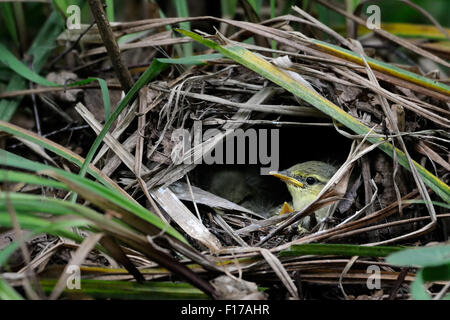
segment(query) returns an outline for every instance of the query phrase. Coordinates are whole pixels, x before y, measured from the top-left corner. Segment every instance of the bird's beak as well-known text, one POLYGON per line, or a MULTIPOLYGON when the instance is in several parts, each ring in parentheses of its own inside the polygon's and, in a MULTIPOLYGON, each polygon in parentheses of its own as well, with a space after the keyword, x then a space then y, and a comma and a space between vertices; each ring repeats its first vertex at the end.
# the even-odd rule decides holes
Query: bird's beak
POLYGON ((304 186, 304 184, 297 180, 284 174, 285 173, 272 171, 268 173, 273 176, 278 178, 287 183, 290 183, 301 188, 305 187, 304 186))

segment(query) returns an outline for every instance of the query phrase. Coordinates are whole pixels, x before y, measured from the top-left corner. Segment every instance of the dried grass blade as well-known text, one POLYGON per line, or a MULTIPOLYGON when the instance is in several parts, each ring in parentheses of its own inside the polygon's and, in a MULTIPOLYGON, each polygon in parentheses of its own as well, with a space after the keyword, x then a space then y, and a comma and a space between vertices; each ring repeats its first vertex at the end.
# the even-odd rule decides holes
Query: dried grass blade
POLYGON ((278 277, 294 299, 299 299, 297 287, 295 285, 293 281, 282 264, 278 258, 267 249, 260 248, 260 252, 261 254, 278 277))
POLYGON ((169 188, 160 188, 152 191, 150 193, 158 203, 179 226, 191 237, 195 239, 208 248, 213 252, 217 252, 221 247, 220 241, 199 221, 196 217, 175 195, 169 188))
POLYGON ((64 290, 66 286, 66 283, 71 273, 67 272, 69 267, 75 266, 79 266, 84 260, 89 253, 103 236, 103 233, 94 233, 87 237, 76 251, 74 255, 68 264, 67 264, 65 269, 54 288, 50 296, 50 299, 53 300, 57 299, 64 290))

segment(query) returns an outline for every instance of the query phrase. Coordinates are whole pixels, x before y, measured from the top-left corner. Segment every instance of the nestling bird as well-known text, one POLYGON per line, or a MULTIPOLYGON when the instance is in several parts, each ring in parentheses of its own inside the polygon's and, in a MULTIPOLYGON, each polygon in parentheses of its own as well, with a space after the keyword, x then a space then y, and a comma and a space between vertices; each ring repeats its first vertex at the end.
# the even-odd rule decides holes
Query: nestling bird
MULTIPOLYGON (((292 197, 294 210, 299 212, 313 201, 329 180, 333 176, 337 170, 334 166, 321 161, 307 161, 293 166, 286 170, 278 172, 271 172, 269 173, 285 182, 292 197)), ((317 221, 320 221, 325 218, 328 209, 328 205, 316 211, 315 216, 317 221)), ((305 225, 306 229, 310 229, 312 226, 305 225)))

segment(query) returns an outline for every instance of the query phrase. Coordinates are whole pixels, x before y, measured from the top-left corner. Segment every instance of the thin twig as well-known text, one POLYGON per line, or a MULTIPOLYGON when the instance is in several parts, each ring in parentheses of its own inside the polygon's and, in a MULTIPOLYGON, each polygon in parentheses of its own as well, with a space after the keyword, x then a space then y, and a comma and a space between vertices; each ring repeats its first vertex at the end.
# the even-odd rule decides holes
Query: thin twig
POLYGON ((401 285, 404 281, 409 270, 409 268, 402 268, 397 280, 396 281, 392 289, 388 299, 390 300, 394 300, 401 285))
POLYGON ((89 4, 97 25, 100 34, 106 48, 117 77, 118 77, 124 91, 127 92, 130 90, 134 83, 129 70, 125 66, 121 58, 120 54, 120 50, 117 44, 113 31, 112 31, 100 0, 89 0, 89 4))

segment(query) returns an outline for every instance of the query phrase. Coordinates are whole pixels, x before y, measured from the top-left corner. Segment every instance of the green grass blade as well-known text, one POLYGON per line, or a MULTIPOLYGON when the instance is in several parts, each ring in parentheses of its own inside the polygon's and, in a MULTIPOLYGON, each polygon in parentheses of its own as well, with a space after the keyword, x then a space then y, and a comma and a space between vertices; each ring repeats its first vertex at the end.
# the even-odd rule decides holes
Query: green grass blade
POLYGON ((4 45, 0 43, 0 62, 7 66, 21 76, 35 83, 48 86, 61 86, 53 82, 47 80, 28 68, 28 67, 16 58, 4 45))
MULTIPOLYGON (((4 150, 0 149, 0 164, 6 166, 27 170, 36 171, 34 172, 47 170, 55 172, 65 176, 68 180, 72 177, 78 177, 75 174, 66 172, 66 171, 46 165, 45 164, 33 161, 27 159, 4 150)), ((107 187, 118 192, 121 196, 125 198, 139 206, 140 206, 135 200, 124 191, 117 186, 118 189, 114 188, 110 183, 114 183, 111 179, 109 184, 107 179, 103 183, 107 187)), ((4 176, 0 176, 3 179, 8 180, 8 175, 4 176)), ((143 217, 147 217, 149 211, 145 211, 146 213, 143 217)), ((99 176, 100 180, 104 177, 99 176)), ((97 173, 94 171, 94 175, 97 173)))
MULTIPOLYGON (((24 239, 26 240, 38 234, 45 233, 51 234, 55 236, 59 236, 76 241, 81 244, 83 238, 72 232, 68 231, 70 228, 77 227, 77 228, 89 226, 89 221, 82 219, 73 219, 62 221, 49 221, 45 219, 17 212, 17 218, 21 227, 33 231, 24 239)), ((0 265, 6 265, 9 257, 12 253, 19 248, 19 241, 14 241, 0 251, 0 265)), ((12 227, 9 213, 1 209, 0 214, 0 226, 7 227, 12 227)))
POLYGON ((6 3, 2 2, 0 5, 1 10, 4 21, 7 29, 12 39, 16 45, 19 45, 18 33, 17 32, 15 23, 14 14, 10 3, 6 3))
MULTIPOLYGON (((26 79, 30 80, 32 82, 45 86, 60 87, 65 86, 48 80, 44 78, 29 68, 14 56, 4 45, 0 43, 0 61, 19 75, 26 79)), ((103 99, 105 114, 105 118, 109 118, 110 108, 110 100, 108 88, 105 80, 98 78, 93 77, 78 81, 74 82, 68 85, 70 86, 83 85, 94 81, 98 81, 101 89, 103 99)))
POLYGON ((0 278, 0 300, 23 300, 23 297, 14 290, 4 279, 0 278))
MULTIPOLYGON (((212 292, 212 287, 205 281, 200 278, 188 268, 158 248, 153 248, 143 234, 122 223, 115 218, 102 214, 82 205, 63 200, 28 194, 8 193, 0 193, 0 207, 6 207, 6 196, 10 201, 18 213, 30 210, 34 212, 44 212, 51 208, 56 208, 82 217, 93 222, 96 230, 103 230, 113 237, 118 239, 119 243, 125 243, 134 249, 142 252, 147 256, 156 261, 162 266, 176 273, 180 273, 184 277, 190 282, 208 292, 212 292), (30 207, 34 204, 34 208, 30 207)), ((170 227, 164 229, 166 233, 171 233, 170 227)), ((9 217, 2 223, 6 223, 10 221, 9 217)), ((20 214, 21 218, 27 216, 20 214)))
POLYGON ((0 169, 0 181, 5 182, 19 182, 27 184, 37 185, 66 190, 68 190, 67 186, 60 182, 30 174, 22 172, 15 171, 9 170, 4 170, 0 169))
POLYGON ((56 39, 61 33, 64 29, 65 25, 65 20, 55 12, 52 12, 42 28, 40 29, 31 46, 27 53, 28 56, 32 56, 33 58, 32 64, 31 68, 37 73, 41 71, 52 53, 53 49, 57 47, 56 39))
MULTIPOLYGON (((99 299, 147 300, 152 299, 158 300, 163 299, 167 300, 170 299, 208 299, 208 296, 198 289, 187 283, 159 282, 154 281, 152 282, 141 283, 109 280, 99 280, 81 279, 80 290, 70 290, 66 289, 64 293, 70 298, 73 295, 75 299, 84 296, 99 299)), ((42 279, 40 282, 45 292, 51 292, 57 281, 53 279, 42 279)))
MULTIPOLYGON (((0 131, 6 132, 12 135, 25 139, 42 147, 58 155, 79 167, 81 167, 83 163, 83 158, 66 148, 50 140, 43 138, 32 132, 21 128, 10 123, 4 122, 0 120, 0 131)), ((29 160, 4 150, 0 148, 0 164, 8 165, 24 169, 32 168, 35 170, 41 170, 52 169, 53 167, 45 165, 41 163, 29 160)), ((112 189, 113 188, 118 190, 122 193, 126 193, 121 189, 110 179, 106 176, 102 175, 101 171, 95 167, 91 165, 88 171, 90 175, 99 181, 104 185, 112 189)))
MULTIPOLYGON (((189 17, 189 13, 188 9, 187 0, 174 0, 173 2, 175 5, 176 12, 178 17, 189 17)), ((193 44, 191 43, 187 43, 182 45, 184 56, 187 57, 193 56, 193 44)), ((186 30, 190 30, 190 22, 180 22, 180 27, 186 30)))
MULTIPOLYGON (((25 214, 32 214, 36 212, 40 212, 52 215, 59 216, 69 215, 74 214, 79 211, 79 204, 75 204, 74 206, 67 205, 68 202, 63 202, 65 200, 48 198, 43 196, 31 194, 10 192, 7 194, 0 194, 0 199, 6 202, 4 203, 0 203, 0 209, 3 213, 8 209, 6 201, 10 201, 18 212, 25 214)), ((47 220, 44 220, 42 226, 47 226, 47 220)), ((7 219, 5 223, 8 223, 9 220, 7 219)))
MULTIPOLYGON (((0 194, 0 212, 8 212, 8 207, 6 201, 12 204, 23 220, 24 227, 33 230, 37 228, 45 228, 50 234, 53 230, 64 231, 65 227, 61 228, 55 223, 65 219, 76 226, 83 227, 90 227, 96 230, 113 230, 114 232, 126 230, 125 232, 136 234, 130 227, 124 224, 117 218, 108 217, 103 214, 88 207, 78 204, 73 204, 68 201, 55 198, 51 198, 39 195, 9 192, 0 194), (57 216, 57 219, 45 218, 38 217, 34 215, 36 213, 45 213, 53 216, 57 216), (71 218, 77 216, 83 218, 83 220, 71 218)), ((10 222, 9 213, 1 215, 1 223, 7 226, 11 226, 10 222)), ((68 238, 72 238, 71 233, 68 238)))
POLYGON ((207 64, 208 61, 212 61, 223 58, 223 54, 219 54, 215 53, 217 54, 211 54, 197 55, 180 58, 158 58, 157 60, 160 62, 168 64, 174 64, 193 65, 198 65, 207 64))
POLYGON ((106 6, 106 13, 108 20, 108 21, 113 22, 115 20, 114 11, 114 1, 112 0, 105 0, 106 6))
MULTIPOLYGON (((124 196, 114 189, 110 189, 100 184, 80 176, 60 169, 37 163, 31 161, 12 154, 6 152, 0 155, 0 164, 17 167, 24 169, 40 171, 44 170, 53 172, 59 179, 63 180, 64 185, 69 185, 71 189, 75 188, 82 191, 85 197, 100 207, 105 208, 113 206, 116 206, 138 217, 162 230, 163 229, 170 235, 179 240, 187 244, 187 242, 181 234, 172 227, 167 225, 155 215, 136 202, 124 196)), ((0 179, 8 180, 8 175, 0 175, 0 179)), ((26 175, 22 173, 22 178, 26 175)), ((0 200, 2 195, 0 193, 0 200)))
MULTIPOLYGON (((432 79, 422 76, 387 63, 365 56, 365 58, 372 69, 386 73, 407 81, 417 84, 447 95, 450 95, 450 86, 432 79)), ((364 62, 361 56, 351 51, 323 41, 313 39, 312 42, 322 50, 337 56, 364 66, 364 62)))
MULTIPOLYGON (((372 130, 363 124, 330 101, 296 81, 287 74, 261 57, 240 46, 233 44, 222 46, 213 41, 208 39, 204 39, 199 35, 189 31, 183 30, 177 30, 181 33, 217 51, 259 74, 290 92, 296 96, 309 103, 321 111, 353 131, 358 134, 363 135, 369 134, 372 130)), ((450 202, 450 189, 448 185, 443 182, 415 161, 413 162, 426 185, 427 185, 446 202, 450 202)), ((394 147, 382 138, 376 137, 368 137, 368 141, 374 144, 382 142, 378 147, 391 157, 393 157, 394 147)), ((407 169, 410 170, 408 160, 403 152, 396 148, 398 162, 407 169)))
POLYGON ((238 0, 221 0, 221 9, 222 17, 226 17, 231 19, 234 17, 237 5, 238 0))
MULTIPOLYGON (((439 29, 432 25, 419 24, 407 23, 382 23, 381 26, 382 29, 397 36, 408 38, 416 38, 434 40, 447 40, 446 35, 442 33, 439 29)), ((373 32, 365 26, 359 25, 358 28, 358 35, 360 36, 373 32)), ((450 28, 445 28, 445 31, 450 34, 450 28)), ((336 32, 339 27, 335 28, 336 32)))
POLYGON ((122 100, 118 106, 107 120, 102 130, 97 137, 92 145, 80 170, 80 175, 83 176, 87 173, 88 167, 94 156, 103 139, 107 133, 118 116, 123 110, 134 98, 138 91, 152 79, 156 76, 164 69, 168 66, 163 63, 156 60, 153 60, 152 64, 149 67, 142 75, 122 100))
POLYGON ((375 246, 371 247, 367 246, 343 244, 301 244, 299 245, 292 245, 289 249, 281 251, 280 254, 282 256, 289 256, 312 255, 328 255, 351 256, 383 257, 385 257, 392 253, 397 252, 404 249, 404 247, 386 246, 375 246))
POLYGON ((418 270, 415 281, 411 284, 410 289, 413 299, 418 300, 431 300, 431 299, 430 295, 426 292, 425 287, 424 288, 425 283, 423 279, 423 270, 418 270))
MULTIPOLYGON (((42 227, 47 228, 48 232, 52 232, 52 226, 56 228, 58 232, 64 230, 54 225, 57 221, 68 215, 81 217, 85 220, 76 221, 72 223, 79 223, 79 226, 95 227, 95 230, 105 230, 120 236, 136 238, 139 234, 116 218, 109 217, 81 204, 75 204, 68 201, 59 199, 46 197, 38 195, 8 192, 8 194, 0 193, 0 212, 7 212, 8 208, 6 204, 6 200, 10 201, 14 208, 19 214, 25 229, 35 230, 42 227), (58 220, 53 221, 48 218, 40 218, 33 215, 40 212, 58 216, 58 220)), ((2 216, 0 222, 6 226, 11 226, 10 223, 9 213, 2 216)))
MULTIPOLYGON (((13 115, 21 101, 23 97, 19 96, 11 99, 2 99, 0 102, 0 119, 5 121, 9 121, 13 115)), ((11 78, 6 89, 6 93, 7 92, 25 89, 26 82, 23 78, 16 74, 14 74, 11 78)))
POLYGON ((247 1, 252 7, 259 16, 261 10, 262 4, 262 0, 245 0, 243 1, 247 1))
POLYGON ((63 173, 60 171, 56 174, 51 174, 57 179, 61 181, 70 187, 70 189, 82 194, 84 198, 104 209, 113 209, 107 202, 119 207, 123 210, 130 212, 137 216, 162 230, 164 229, 166 233, 187 244, 187 242, 180 233, 170 226, 169 226, 158 217, 146 209, 136 202, 132 201, 115 191, 116 190, 109 189, 93 181, 87 179, 83 177, 71 174, 63 173))
MULTIPOLYGON (((33 57, 33 62, 32 67, 35 72, 40 72, 55 45, 57 36, 60 34, 63 29, 63 21, 59 15, 55 12, 52 12, 34 40, 32 45, 26 54, 33 57)), ((23 97, 18 97, 13 99, 2 99, 0 102, 0 120, 9 121, 19 105, 23 97)), ((24 79, 18 75, 16 73, 11 79, 8 85, 7 91, 12 91, 21 90, 26 88, 26 83, 24 79)))
POLYGON ((52 0, 54 7, 60 11, 65 18, 67 15, 67 7, 70 5, 67 2, 67 0, 52 0))
POLYGON ((108 119, 110 115, 111 106, 110 105, 110 99, 109 92, 106 81, 100 78, 95 78, 98 82, 100 86, 102 95, 104 109, 105 119, 108 119))
POLYGON ((271 18, 275 18, 276 14, 276 0, 270 0, 270 16, 271 18))

